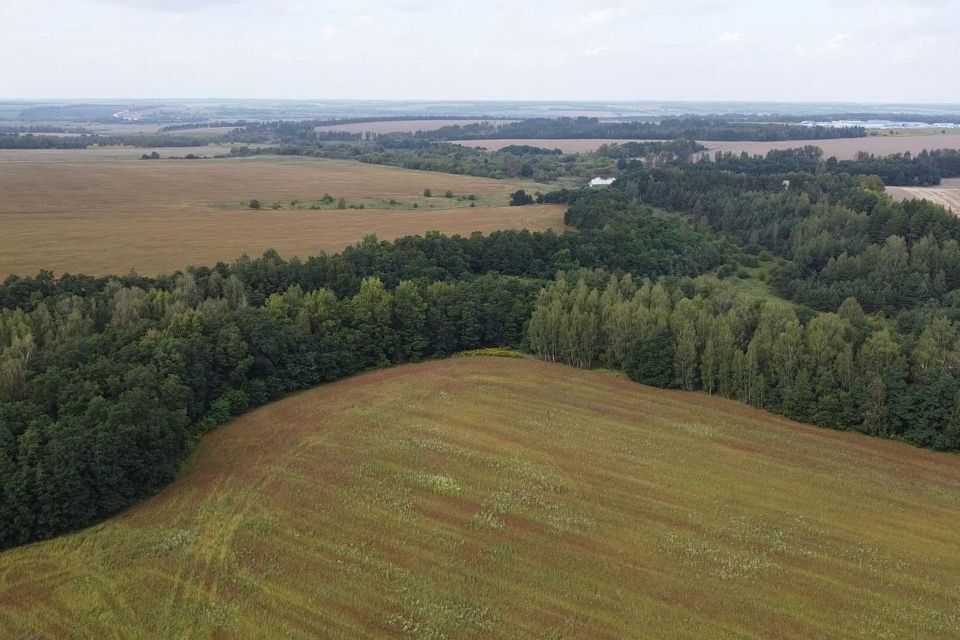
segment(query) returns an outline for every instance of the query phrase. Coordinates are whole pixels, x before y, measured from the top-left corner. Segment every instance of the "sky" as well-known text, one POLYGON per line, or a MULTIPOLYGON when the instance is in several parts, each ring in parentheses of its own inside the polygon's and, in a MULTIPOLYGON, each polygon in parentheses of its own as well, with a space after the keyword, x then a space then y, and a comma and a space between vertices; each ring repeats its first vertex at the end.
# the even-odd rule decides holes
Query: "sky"
POLYGON ((546 100, 686 100, 924 102, 960 103, 957 43, 960 39, 960 0, 811 0, 789 3, 778 0, 348 0, 0 0, 0 64, 4 70, 0 91, 2 98, 206 98, 546 100))

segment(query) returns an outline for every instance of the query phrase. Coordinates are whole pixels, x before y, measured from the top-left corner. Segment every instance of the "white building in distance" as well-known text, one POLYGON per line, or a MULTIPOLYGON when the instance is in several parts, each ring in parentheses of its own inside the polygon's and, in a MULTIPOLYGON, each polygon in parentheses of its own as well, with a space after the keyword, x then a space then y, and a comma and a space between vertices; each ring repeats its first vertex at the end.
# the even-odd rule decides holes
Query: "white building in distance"
POLYGON ((613 184, 616 178, 606 178, 598 176, 592 179, 589 183, 591 187, 602 187, 609 186, 613 184))

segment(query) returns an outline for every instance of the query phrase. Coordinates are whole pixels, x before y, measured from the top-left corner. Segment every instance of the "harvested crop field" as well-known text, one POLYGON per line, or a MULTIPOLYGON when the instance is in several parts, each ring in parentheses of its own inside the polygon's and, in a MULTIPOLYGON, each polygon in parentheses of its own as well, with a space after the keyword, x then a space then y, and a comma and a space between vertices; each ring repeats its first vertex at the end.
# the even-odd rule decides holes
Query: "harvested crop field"
POLYGON ((701 143, 711 152, 721 151, 739 154, 745 151, 751 155, 764 155, 772 149, 782 149, 799 148, 810 145, 822 148, 826 157, 834 156, 841 160, 854 159, 860 151, 882 156, 908 152, 915 154, 924 150, 945 149, 960 149, 960 134, 937 134, 935 135, 870 136, 863 138, 853 138, 818 140, 804 140, 773 142, 747 142, 705 141, 701 143))
POLYGON ((488 232, 503 228, 562 229, 563 208, 558 206, 506 207, 509 193, 524 184, 520 183, 331 160, 261 158, 141 161, 126 154, 127 150, 94 150, 98 153, 0 154, 0 277, 11 273, 33 275, 40 269, 98 274, 124 273, 133 268, 146 275, 182 269, 189 264, 208 264, 274 248, 287 256, 339 250, 372 232, 385 239, 437 230, 449 233, 488 232), (326 194, 364 210, 311 210, 291 207, 292 201, 315 201, 326 194), (447 189, 460 196, 475 195, 476 201, 443 198, 447 189), (244 205, 255 198, 264 204, 255 212, 244 205), (442 197, 422 198, 425 187, 442 197))
POLYGON ((597 639, 764 638, 956 638, 960 600, 960 458, 854 434, 810 427, 706 395, 648 389, 617 376, 522 359, 461 358, 386 370, 314 389, 252 412, 207 437, 178 480, 157 496, 98 527, 0 554, 0 627, 8 637, 241 638, 572 638, 597 639))
POLYGON ((450 126, 465 126, 475 124, 488 123, 505 124, 516 122, 515 120, 467 119, 437 119, 435 120, 393 120, 327 125, 316 127, 316 132, 333 132, 364 133, 369 132, 378 134, 397 133, 411 133, 419 131, 431 131, 450 126))
POLYGON ((886 191, 896 199, 900 201, 908 199, 926 199, 951 209, 955 212, 960 213, 960 178, 943 179, 940 185, 933 187, 887 187, 886 191))
MULTIPOLYGON (((769 142, 731 141, 700 141, 711 153, 718 151, 764 155, 772 149, 800 148, 809 145, 821 147, 827 157, 834 156, 840 159, 854 159, 860 150, 876 155, 887 155, 909 151, 915 154, 925 149, 930 150, 944 148, 960 149, 960 134, 937 134, 933 135, 899 136, 874 136, 863 138, 820 140, 804 140, 769 142)), ((455 141, 456 144, 495 151, 510 145, 528 145, 551 149, 558 148, 567 153, 582 153, 593 152, 605 144, 620 144, 633 141, 642 142, 646 140, 606 139, 500 139, 496 140, 467 140, 455 141)))

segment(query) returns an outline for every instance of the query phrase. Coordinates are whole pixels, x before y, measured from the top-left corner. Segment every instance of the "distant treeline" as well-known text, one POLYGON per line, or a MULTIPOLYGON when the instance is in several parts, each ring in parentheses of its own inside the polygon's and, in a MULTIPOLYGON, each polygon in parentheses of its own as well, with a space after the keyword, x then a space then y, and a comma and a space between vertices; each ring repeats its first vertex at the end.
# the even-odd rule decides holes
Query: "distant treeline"
POLYGON ((193 123, 187 123, 161 126, 160 130, 163 132, 170 132, 192 130, 206 128, 241 128, 251 124, 247 121, 239 120, 241 121, 217 121, 193 123))
POLYGON ((596 138, 602 139, 713 140, 769 141, 863 137, 866 131, 861 127, 844 128, 800 126, 796 124, 742 122, 727 118, 670 118, 657 122, 640 121, 622 122, 603 122, 598 118, 536 118, 507 123, 490 120, 467 125, 450 125, 433 131, 356 134, 333 131, 316 133, 316 127, 326 124, 344 124, 348 121, 323 122, 319 121, 248 123, 243 130, 232 132, 228 140, 239 143, 304 143, 312 138, 337 134, 344 140, 374 140, 380 142, 410 140, 428 141, 475 140, 510 138, 529 139, 573 139, 596 138))
POLYGON ((39 134, 90 134, 89 130, 82 127, 71 127, 48 125, 35 125, 13 126, 5 125, 0 127, 0 134, 8 134, 15 133, 24 134, 28 133, 39 134))
POLYGON ((960 115, 952 114, 925 114, 889 112, 885 113, 864 113, 852 112, 850 113, 837 113, 813 115, 777 115, 772 118, 778 121, 789 122, 850 121, 884 120, 894 122, 919 122, 931 124, 936 123, 943 123, 960 124, 960 115))
POLYGON ((599 174, 612 175, 629 160, 641 158, 652 164, 659 165, 687 158, 691 152, 702 149, 698 144, 688 141, 633 143, 622 145, 606 145, 594 154, 569 154, 530 146, 516 145, 492 152, 446 143, 436 143, 413 139, 397 140, 382 137, 377 142, 361 143, 319 142, 266 147, 233 147, 230 154, 237 156, 272 154, 355 160, 366 163, 403 167, 408 169, 432 171, 492 178, 526 178, 542 182, 549 182, 564 177, 588 178, 599 174))
POLYGON ((866 131, 861 127, 838 128, 828 127, 810 127, 791 124, 738 122, 725 118, 668 118, 658 122, 605 122, 595 118, 538 118, 503 124, 492 123, 448 126, 424 135, 434 139, 456 140, 461 139, 475 140, 504 138, 537 139, 584 139, 588 138, 611 139, 626 139, 631 138, 669 140, 681 139, 698 140, 768 141, 865 137, 866 131))
POLYGON ((908 153, 891 155, 882 157, 861 153, 853 160, 838 160, 834 157, 824 159, 822 150, 814 145, 801 148, 769 151, 765 156, 742 153, 738 155, 728 152, 717 152, 711 160, 705 156, 694 168, 716 169, 754 175, 770 175, 784 173, 847 173, 857 175, 877 175, 887 186, 928 186, 940 184, 941 178, 960 177, 960 150, 948 149, 929 151, 925 150, 916 155, 908 153))
POLYGON ((130 146, 140 148, 162 148, 207 146, 211 141, 209 137, 164 136, 158 135, 101 136, 97 135, 61 136, 25 134, 0 134, 0 149, 84 149, 96 146, 130 146))

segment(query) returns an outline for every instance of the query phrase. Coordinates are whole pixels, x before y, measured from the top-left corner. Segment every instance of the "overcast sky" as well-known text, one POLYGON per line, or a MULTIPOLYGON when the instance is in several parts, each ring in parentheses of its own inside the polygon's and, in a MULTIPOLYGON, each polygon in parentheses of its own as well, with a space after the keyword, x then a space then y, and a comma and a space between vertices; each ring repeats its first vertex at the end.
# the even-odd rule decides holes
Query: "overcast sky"
POLYGON ((811 0, 789 3, 778 0, 646 0, 598 2, 587 0, 0 0, 2 97, 11 98, 147 98, 168 97, 649 100, 745 100, 903 102, 959 102, 960 0, 811 0))

